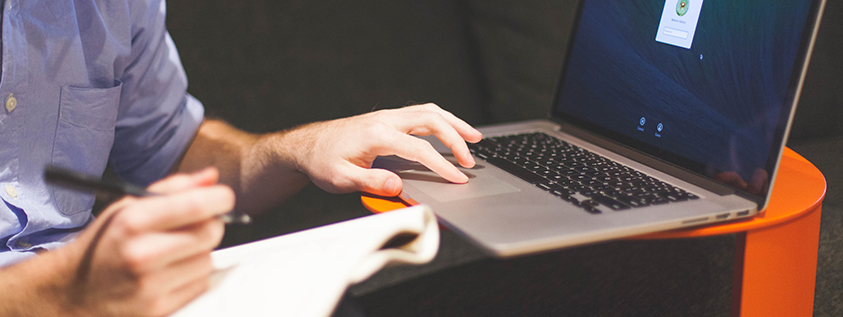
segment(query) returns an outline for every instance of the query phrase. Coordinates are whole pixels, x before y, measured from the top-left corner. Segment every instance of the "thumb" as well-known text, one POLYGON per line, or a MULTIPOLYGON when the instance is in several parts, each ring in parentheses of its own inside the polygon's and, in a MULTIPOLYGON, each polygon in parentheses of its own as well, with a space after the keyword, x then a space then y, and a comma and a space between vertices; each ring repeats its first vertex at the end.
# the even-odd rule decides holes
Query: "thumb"
POLYGON ((352 170, 348 176, 352 183, 358 188, 355 189, 377 195, 390 197, 397 196, 402 191, 402 182, 399 176, 390 171, 382 169, 368 169, 357 167, 352 169, 352 170))

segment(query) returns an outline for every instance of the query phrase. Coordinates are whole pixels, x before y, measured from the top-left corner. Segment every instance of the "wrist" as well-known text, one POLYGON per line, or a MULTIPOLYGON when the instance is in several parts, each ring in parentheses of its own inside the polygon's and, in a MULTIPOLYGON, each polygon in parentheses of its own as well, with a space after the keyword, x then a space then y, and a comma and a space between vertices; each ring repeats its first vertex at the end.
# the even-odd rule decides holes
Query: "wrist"
POLYGON ((0 271, 0 306, 0 315, 7 316, 82 316, 78 307, 78 303, 73 302, 71 295, 73 294, 72 283, 75 276, 75 261, 69 255, 65 247, 59 250, 47 252, 36 257, 0 271))
POLYGON ((307 168, 308 163, 314 160, 314 153, 318 152, 316 145, 318 144, 319 132, 325 128, 326 122, 317 122, 299 126, 290 130, 280 132, 269 135, 266 144, 272 148, 271 151, 274 155, 279 165, 285 166, 302 174, 308 176, 310 175, 307 168))

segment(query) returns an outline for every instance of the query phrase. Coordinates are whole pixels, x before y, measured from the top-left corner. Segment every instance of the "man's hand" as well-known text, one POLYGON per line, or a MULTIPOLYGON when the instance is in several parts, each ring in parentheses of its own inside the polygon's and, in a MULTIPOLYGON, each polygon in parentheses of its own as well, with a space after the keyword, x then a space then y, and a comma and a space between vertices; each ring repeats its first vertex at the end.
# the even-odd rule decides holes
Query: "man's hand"
POLYGON ((81 254, 75 278, 71 286, 76 289, 69 304, 88 315, 103 315, 120 316, 141 315, 158 316, 168 314, 181 307, 207 289, 209 276, 212 272, 210 253, 221 241, 225 225, 215 217, 232 209, 234 205, 234 194, 228 187, 217 185, 218 173, 215 169, 208 169, 193 175, 176 175, 150 186, 149 191, 162 195, 145 198, 125 198, 111 206, 102 214, 98 222, 90 227, 74 244, 74 254, 81 254))
POLYGON ((447 180, 456 183, 466 183, 468 178, 434 149, 429 143, 411 135, 423 136, 434 135, 451 149, 459 164, 468 168, 474 167, 475 162, 469 151, 465 141, 474 143, 482 140, 482 134, 460 119, 434 104, 425 104, 396 109, 378 111, 352 117, 302 126, 288 133, 286 140, 296 147, 286 149, 297 154, 295 160, 298 169, 310 177, 317 186, 330 192, 336 193, 363 191, 386 196, 394 196, 400 193, 402 188, 401 179, 393 173, 385 170, 371 169, 372 163, 377 156, 394 155, 421 163, 447 180))
POLYGON ((73 242, 66 247, 47 253, 4 270, 3 281, 12 285, 4 285, 3 298, 11 302, 0 305, 0 315, 75 316, 162 316, 174 312, 207 289, 209 276, 212 272, 210 252, 220 243, 225 225, 215 217, 232 209, 234 205, 234 194, 227 186, 217 185, 218 173, 215 169, 207 169, 195 174, 173 176, 151 186, 148 190, 162 195, 142 198, 125 198, 113 204, 73 242))

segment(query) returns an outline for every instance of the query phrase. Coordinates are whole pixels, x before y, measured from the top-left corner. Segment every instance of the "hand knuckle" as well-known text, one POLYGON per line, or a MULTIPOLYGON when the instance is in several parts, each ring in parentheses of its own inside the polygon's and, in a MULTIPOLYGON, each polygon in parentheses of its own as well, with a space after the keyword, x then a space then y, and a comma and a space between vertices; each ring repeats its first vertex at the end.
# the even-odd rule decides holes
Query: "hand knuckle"
POLYGON ((380 110, 362 115, 364 117, 371 117, 375 119, 379 119, 385 116, 393 111, 393 109, 383 109, 385 110, 380 110))
POLYGON ((193 218, 198 218, 203 216, 205 211, 203 207, 203 201, 210 197, 205 197, 195 192, 192 193, 184 196, 181 200, 183 209, 187 216, 193 218))
POLYGON ((394 115, 394 110, 390 109, 388 110, 383 110, 375 112, 368 114, 366 120, 362 120, 358 123, 366 124, 368 126, 376 123, 381 124, 390 120, 390 117, 394 115))
POLYGON ((150 260, 148 255, 130 246, 126 246, 121 249, 120 253, 123 262, 131 276, 137 278, 143 275, 150 260))
POLYGON ((438 155, 438 153, 435 149, 431 144, 427 142, 422 140, 422 142, 418 144, 418 151, 417 158, 431 158, 435 155, 438 155))
POLYGON ((431 112, 422 112, 418 114, 421 119, 429 125, 432 124, 436 123, 436 120, 440 117, 437 113, 431 112))
POLYGON ((453 140, 449 138, 440 138, 441 142, 447 147, 451 149, 455 149, 456 147, 460 145, 460 143, 456 142, 453 140))
POLYGON ((438 111, 442 109, 439 106, 434 103, 427 103, 423 105, 421 106, 423 106, 425 110, 432 111, 438 111))
POLYGON ((200 241, 206 241, 210 245, 208 251, 214 247, 219 244, 223 237, 224 233, 224 226, 221 221, 213 221, 206 225, 200 237, 200 241))
POLYGON ((386 122, 382 121, 375 121, 371 123, 366 127, 369 132, 373 134, 379 134, 384 133, 382 132, 390 129, 390 127, 386 122))
POLYGON ((117 233, 121 237, 125 237, 139 234, 143 232, 142 223, 136 216, 138 213, 135 208, 126 208, 119 214, 114 215, 114 219, 111 220, 110 229, 117 233))

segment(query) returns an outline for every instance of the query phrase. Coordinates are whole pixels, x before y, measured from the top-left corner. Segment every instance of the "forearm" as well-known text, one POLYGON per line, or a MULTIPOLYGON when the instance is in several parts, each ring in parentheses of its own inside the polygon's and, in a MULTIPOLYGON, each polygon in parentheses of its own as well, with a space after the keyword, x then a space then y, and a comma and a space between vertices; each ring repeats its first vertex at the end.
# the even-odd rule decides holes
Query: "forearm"
POLYGON ((218 120, 206 119, 178 167, 179 172, 193 172, 209 166, 216 166, 220 172, 220 182, 231 187, 236 193, 236 209, 241 212, 258 213, 266 210, 287 199, 302 189, 309 181, 308 177, 298 170, 296 159, 291 152, 295 151, 295 145, 289 143, 289 132, 281 132, 259 135, 246 133, 218 120))
POLYGON ((0 270, 0 316, 74 316, 73 307, 69 301, 67 287, 72 276, 72 270, 66 270, 61 266, 69 264, 67 260, 58 258, 59 254, 55 251, 40 255, 37 257, 4 269, 0 270))

